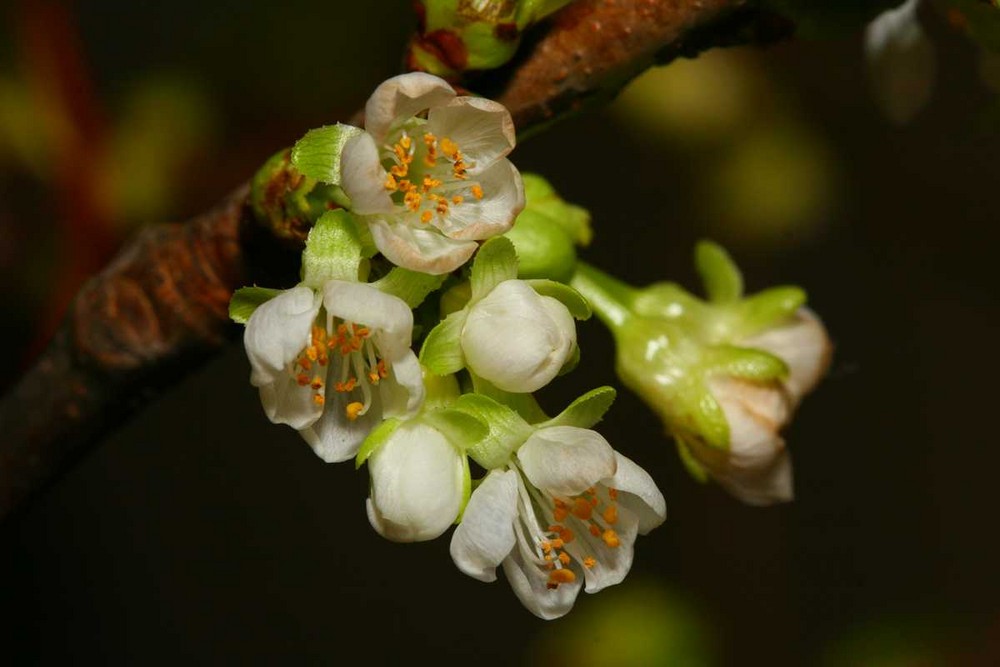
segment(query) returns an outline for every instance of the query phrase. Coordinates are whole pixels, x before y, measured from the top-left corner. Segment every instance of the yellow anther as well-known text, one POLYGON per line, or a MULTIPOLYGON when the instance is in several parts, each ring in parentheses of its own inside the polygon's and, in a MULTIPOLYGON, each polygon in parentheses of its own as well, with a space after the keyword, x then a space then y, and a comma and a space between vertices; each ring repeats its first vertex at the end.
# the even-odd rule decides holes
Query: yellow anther
POLYGON ((542 549, 543 553, 548 553, 552 550, 552 546, 548 541, 544 541, 540 543, 540 548, 542 549))
POLYGON ((424 176, 422 183, 423 192, 427 192, 441 185, 443 181, 430 177, 432 176, 424 176))
POLYGON ((316 405, 323 406, 325 403, 325 397, 321 394, 316 394, 313 396, 313 400, 316 405))
POLYGON ((315 376, 310 384, 310 387, 315 390, 321 389, 324 385, 323 380, 319 376, 315 376))
POLYGON ((614 488, 608 488, 608 492, 609 498, 613 501, 617 500, 618 494, 618 490, 614 488))
POLYGON ((552 548, 556 549, 560 549, 564 547, 564 541, 558 537, 557 539, 553 539, 550 543, 552 548))
POLYGON ((362 403, 358 402, 350 402, 345 408, 345 413, 347 417, 351 422, 357 419, 364 407, 362 403))
POLYGON ((481 186, 477 184, 472 186, 471 189, 473 196, 477 199, 482 199, 484 196, 484 192, 481 186))
POLYGON ((398 143, 403 149, 408 151, 412 145, 412 141, 410 136, 404 134, 400 139, 398 143))
POLYGON ((604 509, 603 516, 604 520, 609 524, 616 524, 618 516, 617 509, 617 505, 610 505, 604 509))
POLYGON ((408 165, 404 163, 400 165, 395 165, 390 168, 390 175, 397 178, 401 178, 405 177, 408 173, 408 165))
POLYGON ((568 568, 560 568, 550 572, 548 577, 547 588, 553 589, 557 588, 560 584, 568 584, 574 582, 576 578, 575 574, 568 568))
POLYGON ((383 379, 387 377, 388 371, 384 360, 379 360, 376 366, 380 378, 383 379))
POLYGON ((593 508, 587 500, 582 498, 575 498, 572 511, 575 516, 580 519, 586 521, 591 518, 593 508))
POLYGON ((404 204, 409 210, 414 212, 418 210, 422 201, 422 196, 417 192, 410 190, 404 197, 404 204))
POLYGON ((589 524, 589 531, 592 535, 596 537, 601 535, 601 531, 600 527, 593 523, 589 524))
POLYGON ((371 371, 368 375, 369 381, 373 384, 378 384, 380 380, 380 374, 376 371, 371 371))
POLYGON ((611 529, 606 529, 601 536, 601 537, 604 542, 608 547, 613 548, 620 546, 620 541, 618 536, 616 532, 611 529))
POLYGON ((561 563, 565 566, 570 564, 571 560, 570 556, 565 552, 561 552, 559 555, 559 559, 561 563))
POLYGON ((305 386, 309 385, 310 381, 309 376, 305 373, 301 373, 296 377, 296 381, 299 386, 305 386))
POLYGON ((592 557, 587 557, 583 560, 583 564, 587 569, 593 568, 596 564, 596 559, 592 557))
POLYGON ((318 350, 316 346, 310 346, 305 349, 305 355, 308 360, 312 361, 316 361, 318 358, 318 350))
POLYGON ((452 203, 456 205, 462 203, 464 199, 461 195, 456 195, 452 197, 452 203))
POLYGON ((456 159, 459 149, 456 143, 447 137, 443 137, 438 144, 445 155, 452 159, 456 159))
POLYGON ((420 219, 422 223, 426 224, 432 221, 433 213, 429 210, 425 210, 421 215, 420 219))

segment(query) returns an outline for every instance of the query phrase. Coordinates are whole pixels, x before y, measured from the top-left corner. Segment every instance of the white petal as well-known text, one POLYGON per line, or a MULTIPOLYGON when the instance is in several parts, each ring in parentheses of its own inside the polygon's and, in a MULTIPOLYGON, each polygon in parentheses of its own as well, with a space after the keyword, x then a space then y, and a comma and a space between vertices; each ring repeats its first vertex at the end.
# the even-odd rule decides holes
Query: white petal
POLYGON ((618 503, 636 515, 638 522, 638 530, 640 534, 646 534, 666 520, 666 508, 665 499, 650 475, 633 461, 616 451, 617 470, 612 477, 603 481, 604 485, 619 490, 618 503))
POLYGON ((794 500, 793 471, 788 451, 783 448, 776 458, 767 467, 751 470, 731 471, 716 478, 718 483, 736 498, 749 505, 764 506, 788 502, 794 500))
POLYGON ((458 241, 447 238, 434 228, 420 229, 413 228, 406 225, 377 218, 369 220, 371 232, 376 246, 382 254, 397 266, 433 275, 439 275, 451 272, 465 264, 479 246, 475 241, 458 241))
POLYGON ((287 372, 287 367, 301 352, 309 344, 312 326, 319 311, 320 301, 312 289, 302 285, 285 291, 257 308, 247 322, 244 335, 244 345, 252 368, 251 383, 259 387, 269 384, 287 372))
POLYGON ((366 326, 383 334, 386 344, 401 345, 408 348, 412 331, 412 312, 405 302, 393 295, 388 294, 368 284, 335 280, 331 280, 323 285, 323 303, 328 313, 335 317, 366 326))
POLYGON ((406 542, 432 539, 442 534, 455 520, 460 509, 463 496, 464 467, 461 456, 454 446, 437 430, 425 424, 409 422, 399 427, 386 442, 373 453, 368 462, 371 479, 371 499, 374 517, 373 527, 388 539, 406 542))
POLYGON ((260 398, 267 417, 275 424, 286 424, 296 429, 303 429, 313 424, 323 414, 323 406, 317 404, 314 399, 314 392, 309 386, 301 387, 293 376, 287 373, 278 376, 273 382, 260 387, 260 398))
POLYGON ((742 346, 762 349, 784 360, 789 368, 789 376, 784 382, 795 403, 813 389, 825 373, 830 361, 832 349, 826 330, 819 318, 810 310, 802 308, 795 314, 790 323, 770 330, 740 342, 742 346))
POLYGON ((466 196, 462 203, 452 205, 445 216, 435 216, 432 223, 450 238, 462 240, 482 240, 507 232, 512 227, 517 216, 524 209, 525 201, 522 178, 517 170, 509 160, 501 159, 476 178, 483 191, 483 199, 479 200, 472 196, 466 196))
POLYGON ((509 280, 501 283, 470 309, 461 337, 462 348, 469 368, 501 389, 515 393, 533 392, 548 384, 560 371, 571 355, 576 338, 575 322, 565 307, 555 299, 539 296, 525 281, 509 280))
POLYGON ((556 426, 537 430, 519 449, 516 455, 527 478, 536 487, 556 496, 566 497, 580 494, 601 480, 612 477, 616 471, 615 452, 604 438, 597 431, 569 426, 556 426))
POLYGON ((514 549, 503 562, 504 573, 515 594, 526 608, 532 613, 542 619, 549 620, 563 616, 571 610, 581 587, 579 578, 572 583, 559 585, 556 589, 547 589, 547 576, 532 565, 526 565, 518 549, 514 549))
POLYGON ((394 205, 390 195, 384 188, 387 173, 381 164, 377 146, 373 137, 367 133, 362 133, 346 142, 341 154, 341 186, 351 201, 351 211, 359 215, 384 214, 394 211, 394 205))
POLYGON ((509 153, 515 145, 515 129, 510 113, 503 105, 488 99, 469 97, 457 97, 444 106, 431 109, 428 115, 428 130, 440 138, 447 137, 456 143, 469 165, 469 174, 478 174, 509 153))
POLYGON ((876 100, 890 119, 897 123, 906 123, 922 108, 929 98, 936 72, 936 60, 933 46, 919 22, 917 15, 918 0, 909 0, 896 8, 883 12, 868 25, 865 34, 864 47, 876 100))
POLYGON ((425 392, 421 368, 417 357, 408 347, 404 354, 397 358, 386 358, 390 370, 388 377, 382 380, 379 385, 379 392, 382 399, 384 418, 408 418, 414 416, 419 410, 423 403, 425 392))
POLYGON ((416 72, 392 77, 379 85, 368 100, 365 109, 365 127, 379 143, 383 142, 395 121, 409 118, 424 110, 448 104, 455 96, 455 91, 448 83, 438 77, 425 73, 416 72))
POLYGON ((351 399, 347 394, 338 392, 328 382, 325 409, 319 419, 309 427, 300 430, 300 434, 323 461, 330 462, 341 462, 354 458, 360 446, 372 428, 381 422, 383 417, 379 392, 374 392, 372 403, 367 412, 353 421, 348 419, 345 412, 346 405, 351 399))
POLYGON ((513 524, 517 517, 517 506, 518 492, 516 471, 491 471, 482 483, 473 493, 467 505, 461 521, 453 534, 450 547, 450 553, 456 565, 463 573, 485 582, 493 582, 496 578, 495 569, 508 555, 515 546, 516 540, 513 524))
MULTIPOLYGON (((634 556, 634 543, 637 533, 638 519, 629 509, 619 503, 616 522, 614 528, 619 540, 619 547, 609 547, 601 537, 594 536, 585 530, 577 532, 575 540, 566 546, 571 555, 579 562, 588 556, 593 557, 596 562, 592 567, 583 569, 587 593, 594 593, 608 587, 622 582, 630 570, 634 556)), ((605 489, 601 489, 601 500, 606 503, 608 499, 605 489)))

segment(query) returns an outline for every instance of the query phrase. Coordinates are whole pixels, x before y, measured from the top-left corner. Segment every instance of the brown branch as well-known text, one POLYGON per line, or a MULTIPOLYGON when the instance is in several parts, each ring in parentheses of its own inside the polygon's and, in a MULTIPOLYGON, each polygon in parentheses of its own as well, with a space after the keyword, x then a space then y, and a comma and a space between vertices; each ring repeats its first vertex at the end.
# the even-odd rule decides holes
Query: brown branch
MULTIPOLYGON (((252 282, 285 285, 305 228, 284 196, 296 185, 296 175, 281 167, 264 173, 264 183, 254 182, 256 197, 251 207, 246 186, 233 194, 216 209, 182 225, 164 225, 145 228, 102 273, 92 278, 79 293, 64 323, 38 363, 0 403, 0 519, 49 482, 150 398, 197 368, 239 331, 227 318, 227 304, 233 289, 252 282)), ((543 26, 519 58, 498 72, 469 80, 469 87, 488 92, 508 105, 522 134, 591 102, 610 98, 631 78, 652 64, 716 45, 761 41, 776 36, 772 19, 765 19, 752 2, 712 0, 578 0, 543 26)))

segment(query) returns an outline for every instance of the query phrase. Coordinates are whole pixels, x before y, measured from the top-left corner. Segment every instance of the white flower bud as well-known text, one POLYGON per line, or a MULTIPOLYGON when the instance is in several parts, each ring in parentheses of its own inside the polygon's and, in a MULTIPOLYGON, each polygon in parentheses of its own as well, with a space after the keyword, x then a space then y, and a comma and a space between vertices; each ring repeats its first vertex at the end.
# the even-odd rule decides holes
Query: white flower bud
POLYGON ((570 359, 576 343, 576 332, 574 320, 565 306, 554 298, 538 295, 525 281, 508 280, 501 283, 486 296, 471 307, 461 337, 461 344, 468 367, 475 373, 503 390, 516 393, 526 393, 536 391, 550 382, 570 359))

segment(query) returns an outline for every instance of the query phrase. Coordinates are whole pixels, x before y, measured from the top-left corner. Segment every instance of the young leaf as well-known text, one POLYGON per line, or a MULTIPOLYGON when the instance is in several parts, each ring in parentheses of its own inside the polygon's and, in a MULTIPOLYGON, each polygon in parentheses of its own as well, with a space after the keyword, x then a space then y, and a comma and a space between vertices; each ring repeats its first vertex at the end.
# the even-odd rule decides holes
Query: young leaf
POLYGON ((796 311, 806 303, 807 295, 803 289, 793 286, 780 286, 767 289, 743 300, 738 306, 741 334, 748 336, 780 324, 786 319, 791 317, 796 311))
POLYGON ((281 290, 258 287, 246 287, 235 290, 229 305, 229 317, 238 324, 245 324, 257 307, 279 294, 281 290))
POLYGON ((323 214, 310 231, 306 241, 306 247, 302 256, 302 282, 317 289, 330 279, 349 281, 358 280, 362 254, 362 246, 353 216, 347 210, 337 209, 323 214))
POLYGON ((421 419, 439 431, 458 448, 464 450, 475 446, 488 436, 490 432, 489 426, 481 418, 459 410, 446 408, 425 412, 421 419))
POLYGON ((554 298, 563 304, 574 318, 578 320, 587 320, 592 316, 592 310, 590 304, 577 290, 565 284, 550 280, 542 279, 535 279, 527 281, 532 288, 540 295, 554 298))
POLYGON ((350 139, 364 131, 359 128, 339 123, 332 126, 326 126, 311 130, 293 146, 291 157, 292 164, 304 175, 325 183, 336 185, 340 185, 340 156, 344 146, 350 139))
POLYGON ((471 302, 476 302, 488 294, 500 283, 517 277, 517 258, 515 249, 510 240, 503 237, 494 237, 482 245, 478 251, 473 261, 471 274, 472 294, 471 302))
POLYGON ((566 409, 553 419, 538 425, 539 427, 562 426, 573 426, 581 428, 591 428, 600 421, 611 406, 616 396, 616 390, 608 385, 593 390, 574 400, 566 409))
POLYGON ((738 268, 724 249, 720 246, 710 241, 703 241, 698 242, 695 251, 695 265, 702 278, 708 298, 711 302, 724 303, 736 302, 743 294, 743 280, 738 268))
POLYGON ((460 339, 468 311, 462 310, 449 315, 430 331, 422 346, 420 354, 420 362, 429 371, 437 375, 449 375, 457 372, 465 367, 465 361, 460 339))
POLYGON ((529 438, 534 429, 513 410, 481 394, 465 394, 453 404, 452 409, 464 412, 489 425, 489 435, 474 446, 468 448, 466 453, 485 469, 493 469, 504 465, 510 458, 513 452, 529 438))
POLYGON ((398 297, 408 304, 411 308, 415 308, 423 302, 427 295, 439 288, 448 275, 431 275, 410 270, 399 267, 395 267, 382 278, 372 283, 372 286, 384 292, 398 297))
POLYGON ((361 444, 355 460, 356 465, 356 469, 361 467, 374 452, 380 446, 385 443, 394 432, 403 422, 398 419, 392 418, 384 421, 372 430, 361 444))

